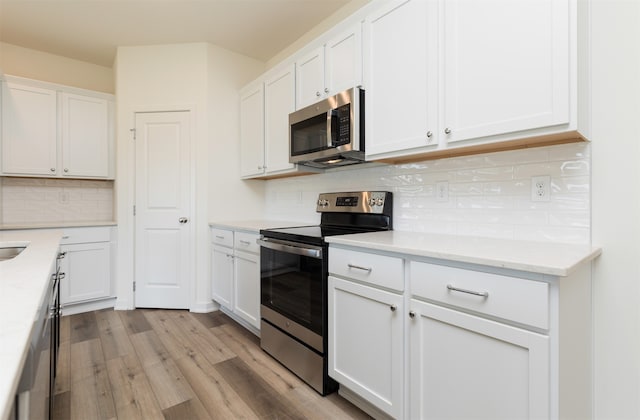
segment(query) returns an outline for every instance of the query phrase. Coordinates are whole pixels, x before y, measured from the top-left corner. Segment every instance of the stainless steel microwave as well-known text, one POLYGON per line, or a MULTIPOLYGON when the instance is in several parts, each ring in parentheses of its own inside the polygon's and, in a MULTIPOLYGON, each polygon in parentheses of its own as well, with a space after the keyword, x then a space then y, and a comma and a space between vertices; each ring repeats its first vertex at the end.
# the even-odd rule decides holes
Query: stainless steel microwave
POLYGON ((289 129, 290 162, 318 168, 326 168, 363 162, 365 157, 364 124, 364 90, 357 88, 352 88, 294 112, 289 115, 289 129))

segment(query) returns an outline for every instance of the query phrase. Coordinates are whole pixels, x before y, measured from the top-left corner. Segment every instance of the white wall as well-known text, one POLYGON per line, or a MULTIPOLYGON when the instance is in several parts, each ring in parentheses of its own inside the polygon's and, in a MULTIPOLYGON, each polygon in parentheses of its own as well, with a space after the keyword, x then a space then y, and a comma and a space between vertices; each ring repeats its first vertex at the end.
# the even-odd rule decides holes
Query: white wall
POLYGON ((195 216, 192 220, 195 232, 196 277, 192 289, 191 309, 201 311, 211 309, 212 303, 209 297, 208 260, 208 224, 212 215, 244 215, 240 212, 234 214, 227 206, 226 213, 209 212, 209 194, 216 194, 220 179, 229 184, 235 200, 241 206, 246 196, 252 211, 261 212, 262 195, 249 187, 245 193, 244 184, 235 175, 228 172, 228 167, 237 167, 238 126, 236 122, 239 109, 236 89, 256 76, 263 69, 256 61, 203 43, 153 46, 119 47, 116 62, 117 138, 117 217, 119 229, 117 283, 117 308, 128 309, 134 306, 132 287, 133 277, 133 261, 134 225, 132 210, 134 202, 134 149, 130 131, 133 126, 135 111, 161 111, 190 109, 193 113, 194 125, 192 129, 195 151, 195 216), (228 154, 224 165, 220 164, 220 153, 228 154))
POLYGON ((593 243, 603 246, 603 255, 595 262, 593 275, 594 293, 595 341, 594 345, 595 367, 595 417, 599 419, 640 419, 640 98, 640 2, 628 0, 592 0, 591 65, 592 100, 591 127, 593 143, 592 154, 592 229, 593 243))
POLYGON ((39 80, 109 93, 114 93, 114 74, 113 69, 44 52, 38 51, 0 42, 0 73, 39 80))

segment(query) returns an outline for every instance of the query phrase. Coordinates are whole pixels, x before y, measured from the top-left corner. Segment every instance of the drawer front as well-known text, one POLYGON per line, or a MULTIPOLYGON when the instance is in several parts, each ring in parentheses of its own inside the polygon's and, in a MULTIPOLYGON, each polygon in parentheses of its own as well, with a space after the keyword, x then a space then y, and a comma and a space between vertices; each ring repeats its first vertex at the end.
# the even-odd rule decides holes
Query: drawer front
POLYGON ((212 243, 221 245, 229 247, 233 247, 234 243, 234 235, 233 231, 229 230, 223 229, 212 228, 212 243))
POLYGON ((89 227, 67 228, 64 229, 60 244, 63 245, 69 244, 84 243, 109 242, 111 238, 112 227, 107 226, 105 227, 89 227))
POLYGON ((234 247, 236 251, 241 251, 255 253, 260 253, 260 247, 256 242, 260 235, 251 233, 239 232, 235 232, 234 237, 234 247))
POLYGON ((404 278, 403 259, 401 258, 369 253, 330 247, 329 252, 329 272, 334 275, 340 276, 357 280, 374 285, 383 287, 402 292, 404 289, 404 278))
POLYGON ((549 287, 547 283, 438 265, 412 261, 410 265, 410 288, 413 296, 462 308, 531 326, 545 329, 549 329, 549 287))

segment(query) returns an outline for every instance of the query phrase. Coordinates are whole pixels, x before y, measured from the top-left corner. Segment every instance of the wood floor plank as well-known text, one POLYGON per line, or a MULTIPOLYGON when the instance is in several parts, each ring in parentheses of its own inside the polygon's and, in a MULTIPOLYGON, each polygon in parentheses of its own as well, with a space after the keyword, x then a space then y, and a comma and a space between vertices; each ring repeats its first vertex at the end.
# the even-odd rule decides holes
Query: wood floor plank
POLYGON ((188 400, 196 396, 162 343, 154 331, 147 331, 130 336, 134 348, 148 378, 156 398, 161 409, 165 409, 188 400))
POLYGON ((112 310, 103 310, 96 313, 96 318, 98 326, 99 335, 102 344, 104 356, 107 361, 114 358, 136 354, 129 339, 129 336, 125 327, 117 313, 112 310))
POLYGON ((222 312, 220 310, 208 313, 190 313, 191 316, 197 320, 204 326, 207 328, 211 328, 219 326, 233 321, 227 316, 222 312))
POLYGON ((214 418, 204 408, 196 398, 192 400, 189 400, 182 403, 163 410, 163 415, 165 420, 206 420, 214 418))
POLYGON ((54 394, 59 394, 69 392, 71 388, 70 365, 70 358, 71 354, 70 349, 70 341, 61 341, 59 352, 57 369, 57 373, 55 381, 54 394))
POLYGON ((70 408, 71 395, 70 390, 62 393, 56 394, 54 398, 53 411, 51 414, 51 419, 70 419, 71 415, 70 408))
POLYGON ((212 365, 236 356, 226 345, 226 344, 205 327, 187 312, 180 311, 168 314, 173 322, 173 332, 176 338, 179 338, 185 342, 191 343, 191 346, 196 348, 212 365))
POLYGON ((239 358, 233 358, 215 365, 214 367, 249 406, 255 412, 261 417, 268 416, 280 419, 300 419, 304 417, 297 407, 284 403, 277 392, 253 370, 239 358))
POLYGON ((110 384, 99 339, 92 339, 71 344, 71 358, 73 365, 71 372, 71 401, 70 405, 71 419, 85 419, 89 418, 102 419, 114 418, 116 413, 110 384))
POLYGON ((146 318, 144 314, 144 310, 129 310, 127 311, 117 311, 121 318, 123 323, 129 334, 134 334, 151 330, 152 329, 146 318))
POLYGON ((70 337, 71 343, 77 343, 83 341, 90 340, 98 338, 98 332, 95 314, 95 312, 90 312, 73 315, 70 317, 70 337))
POLYGON ((249 332, 245 333, 245 329, 237 324, 226 324, 212 329, 212 330, 239 358, 252 367, 252 369, 272 387, 281 394, 286 394, 291 390, 298 386, 308 386, 301 382, 299 378, 279 363, 259 347, 259 342, 254 335, 249 332))
POLYGON ((162 411, 154 394, 152 388, 142 367, 135 354, 131 354, 122 357, 118 357, 107 361, 107 368, 115 402, 117 415, 119 419, 135 420, 138 419, 153 419, 162 418, 162 411))
POLYGON ((189 382, 198 398, 212 418, 221 419, 252 418, 258 416, 245 402, 215 368, 206 361, 200 364, 197 358, 183 358, 176 361, 181 371, 185 376, 189 382))

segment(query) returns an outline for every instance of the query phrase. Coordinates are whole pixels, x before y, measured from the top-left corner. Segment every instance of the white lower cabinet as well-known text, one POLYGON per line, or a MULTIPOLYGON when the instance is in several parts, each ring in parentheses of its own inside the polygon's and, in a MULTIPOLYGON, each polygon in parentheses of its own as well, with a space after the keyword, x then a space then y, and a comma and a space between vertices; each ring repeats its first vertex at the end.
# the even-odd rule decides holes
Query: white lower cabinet
POLYGON ((60 268, 65 275, 60 284, 60 299, 65 314, 76 313, 106 307, 113 306, 114 292, 112 282, 112 249, 114 245, 111 239, 111 227, 91 227, 89 228, 79 228, 65 229, 60 248, 61 255, 60 268))
POLYGON ((212 228, 211 269, 212 280, 211 287, 213 300, 220 304, 223 310, 253 332, 258 334, 260 327, 260 250, 256 241, 260 235, 253 233, 224 229, 212 228))
POLYGON ((410 305, 409 340, 409 376, 410 402, 409 419, 452 419, 457 418, 508 419, 549 418, 549 340, 547 336, 528 331, 439 306, 412 299, 410 305))
POLYGON ((329 375, 341 384, 357 394, 390 416, 401 417, 403 390, 403 301, 403 295, 329 276, 329 375))
POLYGON ((329 375, 349 390, 342 395, 377 418, 388 416, 399 419, 536 419, 591 418, 592 383, 591 364, 591 343, 592 339, 590 265, 584 264, 565 277, 523 272, 409 255, 383 252, 331 244, 329 252, 329 375))

